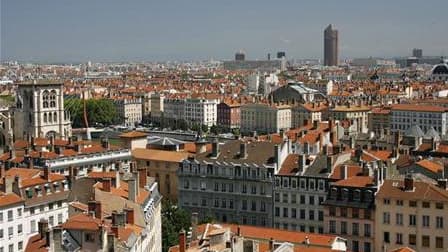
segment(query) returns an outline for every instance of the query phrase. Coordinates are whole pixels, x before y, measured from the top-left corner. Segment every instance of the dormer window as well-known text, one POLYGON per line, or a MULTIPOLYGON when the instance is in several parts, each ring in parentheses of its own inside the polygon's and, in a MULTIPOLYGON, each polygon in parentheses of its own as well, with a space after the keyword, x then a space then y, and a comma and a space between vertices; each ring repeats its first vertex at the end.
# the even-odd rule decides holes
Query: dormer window
POLYGON ((27 198, 32 198, 33 194, 33 193, 31 188, 28 188, 25 190, 27 198))
POLYGON ((42 196, 42 190, 40 186, 35 186, 35 191, 37 195, 38 196, 42 196))
POLYGON ((354 192, 354 194, 353 199, 357 201, 359 201, 361 197, 361 191, 358 189, 357 188, 354 192))
POLYGON ((59 183, 55 182, 54 181, 53 185, 55 192, 59 192, 60 191, 60 187, 59 183))
POLYGON ((44 185, 46 195, 47 194, 51 194, 51 188, 49 184, 48 183, 44 185))

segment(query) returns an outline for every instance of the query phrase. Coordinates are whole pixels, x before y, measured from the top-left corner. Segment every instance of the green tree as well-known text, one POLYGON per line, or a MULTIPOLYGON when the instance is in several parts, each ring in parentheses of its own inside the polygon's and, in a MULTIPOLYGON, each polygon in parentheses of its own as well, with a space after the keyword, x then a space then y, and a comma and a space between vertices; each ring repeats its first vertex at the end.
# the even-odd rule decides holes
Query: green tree
POLYGON ((201 128, 204 133, 208 132, 209 128, 208 126, 203 124, 202 126, 201 124, 201 128))
POLYGON ((190 214, 186 211, 179 208, 169 200, 164 200, 162 203, 162 243, 163 251, 166 252, 172 246, 178 244, 178 233, 183 229, 187 231, 189 230, 191 223, 191 218, 190 214))
MULTIPOLYGON (((90 99, 86 101, 87 118, 89 126, 102 125, 109 125, 113 124, 117 122, 117 113, 116 108, 112 100, 106 99, 90 99)), ((82 100, 77 98, 70 98, 65 100, 64 105, 66 109, 70 112, 73 127, 85 127, 84 119, 83 114, 84 108, 82 100)))

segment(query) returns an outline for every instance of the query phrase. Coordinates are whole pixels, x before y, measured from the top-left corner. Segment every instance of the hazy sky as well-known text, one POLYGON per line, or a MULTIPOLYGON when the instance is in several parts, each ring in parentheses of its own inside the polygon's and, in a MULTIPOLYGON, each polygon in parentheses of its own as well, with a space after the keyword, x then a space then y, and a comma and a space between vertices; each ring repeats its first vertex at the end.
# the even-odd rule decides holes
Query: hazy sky
POLYGON ((92 0, 27 0, 1 0, 1 60, 66 61, 96 61, 198 59, 231 59, 236 51, 243 49, 248 59, 263 59, 269 51, 273 55, 280 50, 285 50, 288 58, 321 58, 323 53, 323 30, 331 22, 339 31, 340 57, 395 56, 408 56, 414 47, 422 48, 425 55, 448 55, 448 24, 447 20, 448 0, 311 0, 307 1, 255 0, 162 0, 158 1, 92 0))

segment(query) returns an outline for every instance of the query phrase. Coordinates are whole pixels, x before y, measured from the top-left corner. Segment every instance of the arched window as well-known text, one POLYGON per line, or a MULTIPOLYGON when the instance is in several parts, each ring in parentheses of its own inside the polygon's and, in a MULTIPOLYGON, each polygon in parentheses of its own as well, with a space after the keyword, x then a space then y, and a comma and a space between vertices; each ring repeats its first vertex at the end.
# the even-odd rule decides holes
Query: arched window
POLYGON ((52 90, 49 97, 50 103, 50 107, 52 108, 56 107, 56 91, 54 90, 52 90))
POLYGON ((49 106, 49 93, 46 89, 43 93, 42 97, 43 99, 43 108, 48 108, 49 106))
POLYGON ((47 113, 44 113, 43 118, 44 123, 47 123, 48 122, 47 113))
POLYGON ((48 120, 51 124, 52 120, 52 113, 51 112, 48 114, 49 116, 48 120))
POLYGON ((53 117, 54 122, 57 122, 58 120, 57 116, 57 112, 54 112, 53 117))

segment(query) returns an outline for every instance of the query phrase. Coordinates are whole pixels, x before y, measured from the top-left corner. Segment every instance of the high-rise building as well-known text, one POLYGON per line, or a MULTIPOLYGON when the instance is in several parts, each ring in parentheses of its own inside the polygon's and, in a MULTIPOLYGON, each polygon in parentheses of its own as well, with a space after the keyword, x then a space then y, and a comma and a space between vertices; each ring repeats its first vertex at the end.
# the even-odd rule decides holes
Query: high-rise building
POLYGON ((338 64, 338 32, 335 28, 334 30, 331 24, 325 29, 324 34, 324 65, 327 66, 337 66, 338 64))
POLYGON ((244 61, 245 59, 245 53, 241 51, 240 51, 236 53, 235 56, 235 60, 238 61, 244 61))
POLYGON ((277 53, 277 59, 282 59, 280 58, 286 57, 286 56, 285 52, 281 51, 280 51, 278 52, 277 53))
POLYGON ((412 56, 418 58, 422 58, 423 54, 423 50, 422 49, 414 48, 412 51, 412 56))

